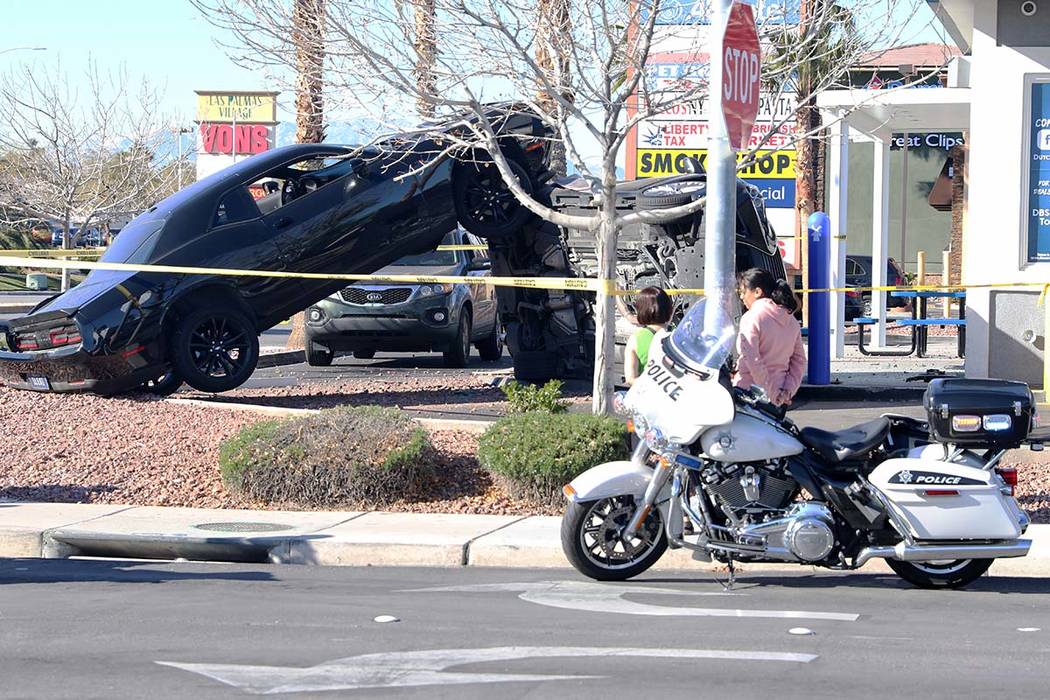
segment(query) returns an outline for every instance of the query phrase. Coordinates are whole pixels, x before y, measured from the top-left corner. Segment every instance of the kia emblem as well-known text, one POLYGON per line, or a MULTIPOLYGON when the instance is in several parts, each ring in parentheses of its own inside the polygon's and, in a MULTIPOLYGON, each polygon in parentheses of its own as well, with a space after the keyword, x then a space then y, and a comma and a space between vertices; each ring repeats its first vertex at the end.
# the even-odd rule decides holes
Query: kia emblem
POLYGON ((366 295, 366 300, 370 302, 378 302, 382 301, 382 295, 377 292, 371 292, 366 295))

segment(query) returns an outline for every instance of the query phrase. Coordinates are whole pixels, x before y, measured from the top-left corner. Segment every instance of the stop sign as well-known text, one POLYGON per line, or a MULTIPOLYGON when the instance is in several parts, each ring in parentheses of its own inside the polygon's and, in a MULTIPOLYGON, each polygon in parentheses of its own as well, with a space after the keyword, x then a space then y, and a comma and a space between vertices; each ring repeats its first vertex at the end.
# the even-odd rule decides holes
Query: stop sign
POLYGON ((723 61, 723 79, 721 105, 732 147, 739 150, 747 146, 759 107, 761 60, 761 51, 751 6, 735 1, 731 7, 724 35, 722 51, 723 61))

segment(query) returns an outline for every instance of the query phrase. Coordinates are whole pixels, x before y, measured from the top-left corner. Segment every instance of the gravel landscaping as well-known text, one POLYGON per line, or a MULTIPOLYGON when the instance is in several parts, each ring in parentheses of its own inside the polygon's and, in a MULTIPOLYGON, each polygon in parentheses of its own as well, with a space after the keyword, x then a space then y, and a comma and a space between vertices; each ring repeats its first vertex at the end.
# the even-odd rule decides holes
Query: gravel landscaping
MULTIPOLYGON (((28 393, 0 387, 0 428, 5 439, 3 466, 0 470, 0 499, 60 502, 109 503, 216 508, 282 508, 281 504, 262 505, 245 501, 227 491, 220 478, 217 462, 219 444, 247 424, 267 418, 257 413, 180 404, 142 396, 123 398, 28 393)), ((465 412, 504 413, 502 394, 480 377, 385 380, 352 380, 298 387, 241 390, 222 396, 221 400, 291 407, 320 408, 342 404, 395 406, 411 410, 455 408, 465 412)), ((437 474, 425 500, 394 503, 383 510, 426 512, 506 514, 557 514, 558 508, 538 508, 510 497, 479 467, 476 456, 478 435, 457 431, 432 432, 437 474)), ((1035 522, 1050 523, 1050 453, 1021 450, 1010 453, 1003 463, 1020 467, 1019 500, 1035 522)), ((347 504, 347 508, 368 509, 369 504, 347 504)), ((194 398, 193 392, 180 392, 179 397, 194 398)))
MULTIPOLYGON (((182 405, 147 397, 105 398, 87 395, 57 395, 22 392, 0 387, 0 421, 6 441, 4 465, 0 470, 0 499, 40 501, 227 508, 282 508, 282 504, 265 505, 247 502, 230 493, 220 479, 217 458, 220 443, 249 423, 266 418, 256 413, 182 405)), ((436 450, 436 477, 427 499, 386 505, 383 510, 427 512, 506 514, 553 514, 552 509, 537 508, 508 497, 479 467, 476 459, 477 435, 459 432, 433 432, 431 438, 436 450)), ((370 509, 369 503, 347 504, 346 509, 370 509)))

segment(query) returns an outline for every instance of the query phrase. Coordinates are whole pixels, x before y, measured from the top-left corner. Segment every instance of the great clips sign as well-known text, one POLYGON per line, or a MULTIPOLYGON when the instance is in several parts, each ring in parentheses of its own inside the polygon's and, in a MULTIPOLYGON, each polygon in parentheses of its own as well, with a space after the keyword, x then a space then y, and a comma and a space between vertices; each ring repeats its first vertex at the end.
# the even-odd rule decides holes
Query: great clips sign
POLYGON ((203 122, 199 125, 200 135, 201 153, 213 155, 253 155, 269 150, 273 143, 272 132, 274 127, 262 124, 227 124, 203 122))

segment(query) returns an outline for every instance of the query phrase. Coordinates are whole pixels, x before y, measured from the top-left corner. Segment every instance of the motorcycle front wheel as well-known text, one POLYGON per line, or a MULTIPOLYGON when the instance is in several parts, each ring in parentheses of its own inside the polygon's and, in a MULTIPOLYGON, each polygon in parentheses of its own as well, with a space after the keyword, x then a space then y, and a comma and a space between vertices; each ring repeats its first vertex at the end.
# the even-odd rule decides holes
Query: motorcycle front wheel
POLYGON ((946 588, 958 588, 968 585, 986 572, 992 563, 993 559, 971 559, 919 562, 913 562, 888 559, 885 561, 897 575, 916 586, 929 589, 946 588))
POLYGON ((634 496, 624 495, 603 499, 569 504, 562 519, 561 536, 563 549, 570 563, 581 573, 593 579, 603 581, 622 581, 638 575, 651 567, 662 555, 667 547, 667 538, 658 510, 653 508, 634 537, 626 539, 620 534, 634 514, 636 507, 634 496))

